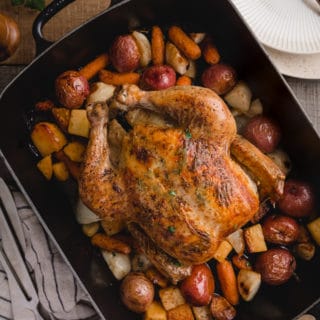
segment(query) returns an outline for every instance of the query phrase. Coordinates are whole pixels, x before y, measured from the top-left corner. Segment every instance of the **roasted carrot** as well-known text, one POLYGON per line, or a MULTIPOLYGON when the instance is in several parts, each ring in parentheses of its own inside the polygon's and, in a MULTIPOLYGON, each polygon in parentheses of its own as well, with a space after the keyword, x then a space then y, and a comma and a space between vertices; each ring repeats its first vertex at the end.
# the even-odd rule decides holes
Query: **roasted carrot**
POLYGON ((165 47, 164 38, 162 31, 159 26, 153 26, 152 30, 151 45, 152 57, 152 61, 154 65, 160 65, 164 64, 165 47))
POLYGON ((96 246, 102 249, 113 252, 119 252, 124 254, 128 254, 131 252, 131 248, 125 243, 124 242, 113 237, 111 237, 103 233, 96 233, 91 239, 91 243, 96 246))
POLYGON ((64 162, 70 173, 72 177, 76 180, 78 180, 80 173, 80 164, 71 160, 66 156, 62 150, 60 150, 54 154, 57 160, 64 162))
POLYGON ((177 79, 176 84, 178 86, 188 86, 192 84, 192 81, 190 77, 183 75, 181 76, 177 79))
POLYGON ((198 59, 201 55, 201 50, 199 46, 179 27, 177 26, 173 26, 169 28, 168 34, 169 38, 178 48, 184 55, 190 59, 194 60, 198 59))
POLYGON ((132 84, 136 84, 139 82, 140 76, 138 73, 131 72, 127 73, 119 73, 113 72, 106 70, 100 70, 99 75, 99 80, 107 84, 115 85, 132 84))
POLYGON ((239 254, 237 254, 232 257, 232 261, 233 265, 239 269, 253 270, 250 262, 246 256, 239 254))
POLYGON ((42 100, 44 101, 40 101, 35 104, 35 109, 38 111, 47 111, 51 110, 54 106, 54 103, 50 100, 42 100))
POLYGON ((156 268, 152 267, 148 268, 145 273, 147 277, 152 283, 161 287, 162 288, 164 288, 168 286, 168 279, 161 274, 156 268))
POLYGON ((202 49, 203 58, 207 63, 212 65, 218 63, 220 60, 220 55, 217 49, 214 45, 212 40, 210 37, 206 37, 203 44, 202 49))
POLYGON ((232 305, 237 305, 239 302, 239 294, 237 284, 236 276, 232 265, 230 261, 226 260, 217 263, 216 268, 218 277, 223 295, 232 305))
POLYGON ((79 73, 83 76, 88 80, 89 80, 95 76, 99 71, 103 69, 107 66, 109 62, 109 58, 107 54, 105 53, 103 54, 101 54, 98 56, 93 60, 86 65, 81 69, 80 68, 79 73))

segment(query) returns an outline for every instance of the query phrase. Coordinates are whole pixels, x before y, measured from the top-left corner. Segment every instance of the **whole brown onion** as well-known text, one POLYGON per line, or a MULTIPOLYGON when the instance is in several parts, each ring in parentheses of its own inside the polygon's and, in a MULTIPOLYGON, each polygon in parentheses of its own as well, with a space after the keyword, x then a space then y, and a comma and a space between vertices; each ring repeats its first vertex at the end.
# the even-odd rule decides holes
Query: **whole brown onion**
POLYGON ((20 31, 18 26, 14 19, 10 17, 0 13, 0 61, 2 61, 14 54, 18 47, 20 42, 20 31))

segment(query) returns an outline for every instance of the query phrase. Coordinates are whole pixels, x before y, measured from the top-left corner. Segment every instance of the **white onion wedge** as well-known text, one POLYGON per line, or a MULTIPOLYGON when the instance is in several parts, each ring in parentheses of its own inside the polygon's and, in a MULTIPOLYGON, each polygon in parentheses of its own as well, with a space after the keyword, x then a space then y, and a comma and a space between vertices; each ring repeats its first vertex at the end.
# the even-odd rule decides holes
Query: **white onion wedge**
POLYGON ((238 274, 237 279, 237 281, 239 292, 244 301, 251 301, 259 290, 261 283, 261 274, 251 270, 241 269, 238 274))
POLYGON ((132 34, 132 35, 136 41, 140 54, 140 64, 142 67, 146 67, 151 61, 152 56, 151 55, 151 46, 150 42, 146 36, 142 33, 137 31, 133 31, 132 34))
POLYGON ((131 270, 131 264, 129 256, 125 254, 114 252, 110 252, 105 250, 101 250, 102 255, 110 270, 116 279, 119 280, 123 279, 131 270))
POLYGON ((77 203, 75 211, 76 219, 79 224, 87 224, 102 220, 94 213, 94 212, 84 205, 84 204, 80 198, 79 198, 77 203))

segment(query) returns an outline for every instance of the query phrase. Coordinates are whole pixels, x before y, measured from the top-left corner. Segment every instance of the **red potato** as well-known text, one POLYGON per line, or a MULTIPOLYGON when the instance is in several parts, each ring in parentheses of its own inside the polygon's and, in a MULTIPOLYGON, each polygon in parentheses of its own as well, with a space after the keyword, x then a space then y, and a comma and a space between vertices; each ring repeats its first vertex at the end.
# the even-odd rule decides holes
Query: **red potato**
POLYGON ((271 243, 283 245, 287 245, 291 244, 297 240, 299 236, 299 224, 292 218, 282 215, 271 215, 266 218, 262 223, 262 227, 265 240, 271 243))
POLYGON ((236 83, 236 73, 234 69, 230 66, 222 63, 218 63, 207 68, 203 73, 201 79, 203 86, 211 89, 217 93, 218 95, 222 95, 226 93, 232 89, 236 83))
POLYGON ((287 249, 281 248, 272 248, 267 251, 260 254, 257 259, 254 266, 254 270, 261 274, 262 281, 270 285, 280 285, 288 281, 291 277, 296 267, 296 262, 294 257, 287 249))
POLYGON ((121 299, 125 306, 130 310, 137 313, 142 313, 146 311, 153 301, 154 297, 154 287, 150 280, 141 272, 130 272, 124 279, 121 284, 120 289, 121 299))
POLYGON ((129 72, 133 71, 139 67, 140 59, 140 52, 137 44, 132 35, 119 35, 115 40, 111 46, 109 55, 112 64, 117 71, 121 73, 129 72))
POLYGON ((164 65, 155 65, 157 66, 152 66, 146 69, 145 70, 142 75, 140 84, 143 89, 148 90, 161 90, 174 86, 176 82, 176 74, 174 70, 170 66, 164 65))
POLYGON ((55 93, 58 100, 62 105, 69 109, 73 109, 81 107, 83 103, 89 94, 90 92, 89 84, 86 78, 82 76, 79 72, 70 70, 72 71, 67 71, 58 76, 55 82, 55 93))
POLYGON ((281 137, 281 132, 280 128, 276 122, 272 119, 268 117, 264 116, 258 115, 249 120, 249 121, 244 128, 243 132, 243 136, 252 143, 264 153, 269 153, 274 151, 278 145, 280 141, 281 137))
POLYGON ((215 286, 214 277, 209 266, 205 264, 195 265, 193 266, 191 275, 184 279, 182 283, 180 288, 183 295, 187 302, 194 306, 202 306, 207 305, 210 303, 215 286))
POLYGON ((290 216, 298 218, 309 216, 312 212, 314 208, 315 202, 315 197, 314 192, 309 184, 305 182, 292 179, 290 179, 285 182, 283 197, 277 202, 281 211, 290 216))

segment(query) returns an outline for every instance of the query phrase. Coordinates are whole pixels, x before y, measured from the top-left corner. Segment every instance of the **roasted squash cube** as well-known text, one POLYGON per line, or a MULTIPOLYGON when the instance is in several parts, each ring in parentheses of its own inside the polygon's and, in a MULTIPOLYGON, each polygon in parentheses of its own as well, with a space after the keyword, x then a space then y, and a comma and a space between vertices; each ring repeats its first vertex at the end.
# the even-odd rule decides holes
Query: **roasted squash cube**
POLYGON ((186 302, 179 288, 174 286, 172 286, 167 288, 161 289, 159 291, 159 295, 163 306, 166 311, 170 310, 179 306, 186 303, 186 302))
POLYGON ((60 107, 62 108, 53 107, 51 111, 53 116, 56 121, 58 125, 63 131, 67 132, 68 127, 70 118, 70 109, 64 108, 60 107))
POLYGON ((144 316, 144 320, 167 320, 167 314, 165 310, 158 301, 153 301, 146 311, 144 316))
POLYGON ((63 151, 70 160, 77 162, 81 162, 83 161, 86 148, 86 147, 83 143, 76 141, 74 141, 69 143, 64 147, 63 151))
POLYGON ((169 310, 167 314, 168 316, 168 320, 194 320, 194 318, 191 307, 187 304, 183 304, 173 309, 169 310))
POLYGON ((53 169, 52 166, 52 158, 50 154, 42 159, 37 163, 37 167, 48 181, 49 180, 52 178, 53 169))
POLYGON ((56 124, 48 122, 38 122, 34 127, 31 133, 31 139, 34 144, 42 156, 44 157, 52 153, 60 150, 64 147, 67 142, 66 137, 56 124))
POLYGON ((69 177, 69 172, 67 167, 64 162, 58 162, 54 164, 53 163, 52 169, 53 167, 53 173, 56 179, 60 181, 66 181, 69 177))
POLYGON ((82 109, 73 109, 72 111, 71 109, 71 114, 69 123, 68 128, 68 133, 75 135, 80 136, 87 138, 88 138, 90 129, 90 124, 88 119, 86 110, 82 109))

